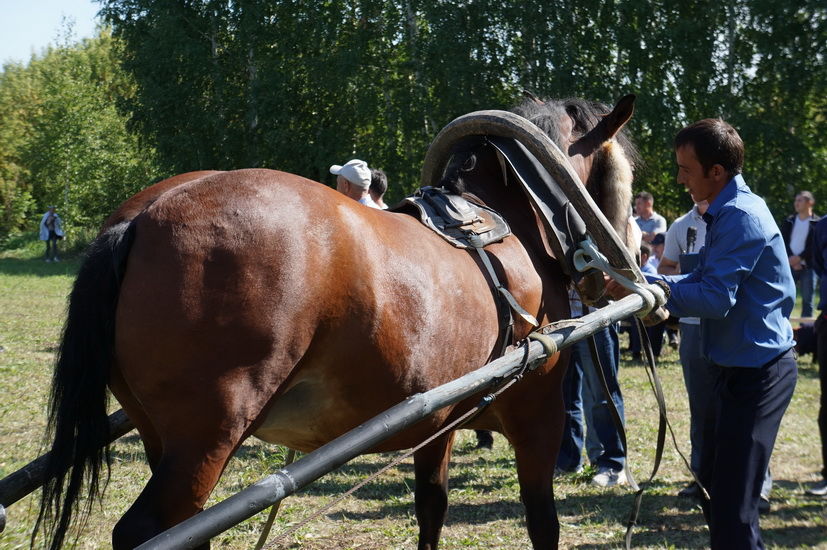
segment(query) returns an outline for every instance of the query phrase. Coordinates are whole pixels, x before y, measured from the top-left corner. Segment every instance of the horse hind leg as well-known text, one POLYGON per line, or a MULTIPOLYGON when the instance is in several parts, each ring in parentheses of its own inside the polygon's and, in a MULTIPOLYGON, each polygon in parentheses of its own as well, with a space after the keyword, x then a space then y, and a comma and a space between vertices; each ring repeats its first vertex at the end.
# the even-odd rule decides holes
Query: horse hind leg
POLYGON ((161 458, 162 446, 158 434, 149 418, 142 409, 140 404, 130 390, 119 371, 115 369, 110 374, 109 388, 136 428, 143 444, 148 464, 153 472, 161 458))
POLYGON ((448 507, 448 468, 455 431, 441 437, 414 453, 415 485, 415 508, 419 529, 419 537, 418 550, 436 550, 448 507))
MULTIPOLYGON (((136 547, 160 533, 200 512, 229 460, 242 440, 249 426, 241 426, 229 433, 210 433, 205 429, 199 432, 195 426, 180 426, 181 432, 173 436, 168 432, 162 435, 163 450, 157 463, 152 470, 152 476, 138 498, 115 526, 112 536, 113 549, 118 550, 136 547)), ((209 541, 198 548, 209 549, 209 541)), ((201 426, 219 425, 206 423, 201 426)))
POLYGON ((554 455, 546 449, 541 449, 534 446, 515 446, 515 453, 521 498, 525 509, 528 532, 534 549, 557 549, 560 529, 553 492, 552 482, 554 467, 554 455))

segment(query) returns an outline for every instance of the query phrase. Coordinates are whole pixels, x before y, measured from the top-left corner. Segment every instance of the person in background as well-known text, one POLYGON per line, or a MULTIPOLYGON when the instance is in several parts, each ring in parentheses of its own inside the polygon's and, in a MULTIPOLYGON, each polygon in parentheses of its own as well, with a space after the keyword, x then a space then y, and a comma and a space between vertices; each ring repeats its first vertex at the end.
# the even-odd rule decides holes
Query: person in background
POLYGON ((368 166, 364 161, 357 159, 349 160, 345 165, 334 165, 330 167, 330 173, 337 176, 337 184, 336 189, 343 194, 369 207, 378 209, 379 207, 373 200, 370 195, 369 190, 371 183, 371 172, 368 166))
MULTIPOLYGON (((748 188, 741 173, 744 155, 743 142, 734 128, 721 119, 704 119, 680 130, 673 144, 678 168, 678 182, 686 187, 695 202, 706 200, 710 205, 703 217, 708 227, 698 265, 689 275, 646 275, 646 279, 665 288, 668 312, 679 317, 691 316, 700 317, 702 354, 717 368, 712 411, 705 417, 699 479, 712 497, 701 504, 709 526, 712 550, 764 549, 759 526, 758 511, 762 483, 783 415, 791 400, 797 378, 793 331, 788 319, 795 302, 795 288, 782 236, 765 202, 748 188)), ((617 299, 631 292, 615 281, 609 279, 606 290, 617 299)))
POLYGON ((652 253, 648 261, 651 268, 656 272, 663 253, 665 240, 665 233, 657 233, 651 241, 650 244, 652 253))
POLYGON ((808 495, 827 498, 827 215, 818 221, 815 227, 813 266, 819 276, 820 284, 820 301, 818 305, 820 312, 815 324, 816 339, 820 386, 820 404, 818 416, 818 424, 820 436, 822 463, 821 480, 806 490, 808 495))
MULTIPOLYGON (((604 395, 599 375, 586 339, 573 345, 569 366, 564 377, 563 386, 565 417, 563 436, 556 469, 557 473, 578 473, 582 471, 582 456, 585 436, 586 455, 597 471, 592 480, 593 484, 603 487, 627 484, 625 469, 626 454, 619 431, 615 425, 610 406, 604 395)), ((594 336, 598 360, 609 389, 611 397, 622 424, 624 419, 623 399, 618 380, 619 354, 619 344, 616 324, 612 324, 596 332, 594 336)), ((582 304, 576 291, 571 289, 569 295, 572 317, 579 317, 587 312, 582 304)))
POLYGON ((657 233, 664 233, 667 229, 667 223, 664 217, 655 212, 653 208, 654 204, 654 199, 652 194, 647 192, 640 192, 635 199, 635 220, 640 228, 642 233, 642 238, 644 242, 651 243, 657 233))
POLYGON ((383 201, 383 197, 388 188, 388 182, 386 174, 380 169, 371 169, 371 182, 369 190, 370 195, 373 201, 383 210, 388 208, 388 205, 383 201))
POLYGON ((651 259, 652 255, 652 248, 650 244, 646 243, 642 243, 640 247, 640 268, 643 274, 653 274, 657 273, 656 267, 653 267, 649 260, 651 259))
MULTIPOLYGON (((661 241, 659 245, 645 243, 641 243, 640 250, 640 269, 644 275, 657 273, 656 266, 651 260, 654 257, 653 250, 657 245, 662 251, 662 234, 658 234, 653 241, 661 241)), ((659 357, 662 351, 664 330, 666 325, 666 320, 654 325, 646 327, 646 332, 655 358, 659 357)), ((642 361, 642 344, 638 324, 634 317, 632 317, 630 331, 630 349, 633 361, 642 361)))
MULTIPOLYGON (((703 444, 703 421, 714 406, 713 398, 715 381, 718 375, 718 368, 704 357, 701 344, 700 321, 699 317, 680 317, 679 322, 680 330, 679 355, 689 404, 690 418, 690 467, 696 475, 700 475, 701 455, 703 444)), ((688 212, 675 220, 667 231, 663 253, 658 269, 658 273, 669 275, 677 275, 683 273, 691 273, 697 265, 700 257, 699 252, 705 240, 707 226, 703 216, 708 207, 707 201, 700 201, 688 212)), ((772 477, 768 468, 763 480, 759 504, 759 512, 766 513, 770 508, 769 498, 772 487, 772 477)), ((682 497, 700 499, 701 495, 698 485, 693 481, 677 494, 682 497)))
MULTIPOLYGON (((655 347, 654 342, 657 342, 657 350, 662 349, 665 334, 669 343, 669 346, 677 350, 679 337, 676 329, 669 326, 664 321, 663 326, 650 334, 650 339, 653 343, 653 348, 655 347)), ((658 233, 653 239, 651 245, 653 253, 649 261, 655 273, 656 273, 662 259, 665 242, 666 233, 658 233)), ((652 329, 657 327, 648 327, 652 329)))
POLYGON ((45 242, 46 247, 45 254, 45 262, 59 262, 57 242, 65 236, 62 226, 62 221, 60 217, 56 212, 56 206, 49 206, 47 211, 42 217, 39 228, 39 239, 45 242))
POLYGON ((795 196, 794 205, 795 213, 785 219, 781 227, 781 233, 784 239, 789 262, 795 282, 800 286, 800 293, 802 300, 802 307, 801 316, 807 318, 813 315, 816 278, 813 268, 814 246, 814 226, 820 218, 813 214, 814 198, 810 191, 801 191, 795 196))

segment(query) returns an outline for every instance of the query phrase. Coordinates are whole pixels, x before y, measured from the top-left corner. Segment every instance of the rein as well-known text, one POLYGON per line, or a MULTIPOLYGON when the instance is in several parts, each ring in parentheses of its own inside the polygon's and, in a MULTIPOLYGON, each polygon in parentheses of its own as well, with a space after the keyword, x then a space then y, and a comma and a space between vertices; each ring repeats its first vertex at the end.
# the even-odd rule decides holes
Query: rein
POLYGON ((615 425, 619 432, 626 456, 626 474, 631 486, 635 492, 634 503, 628 519, 625 537, 625 549, 630 550, 631 546, 633 530, 638 521, 643 494, 647 487, 652 484, 661 463, 665 446, 666 432, 668 428, 674 448, 699 487, 705 498, 709 499, 708 493, 698 479, 685 455, 681 452, 672 426, 667 415, 666 404, 651 344, 643 322, 640 318, 635 317, 635 327, 639 331, 642 345, 646 358, 644 365, 650 385, 658 405, 659 419, 657 442, 653 467, 649 477, 638 486, 631 475, 628 463, 628 449, 625 429, 612 399, 603 373, 603 369, 599 359, 593 336, 588 339, 593 362, 598 372, 606 400, 610 405, 610 409, 615 425))

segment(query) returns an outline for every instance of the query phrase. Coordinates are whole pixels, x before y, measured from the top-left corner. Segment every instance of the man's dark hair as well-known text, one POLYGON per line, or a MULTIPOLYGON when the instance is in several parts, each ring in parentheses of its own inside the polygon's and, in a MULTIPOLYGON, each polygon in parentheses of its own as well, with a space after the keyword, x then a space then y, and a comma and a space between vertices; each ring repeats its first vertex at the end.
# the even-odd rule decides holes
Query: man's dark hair
POLYGON ((645 201, 654 203, 654 198, 652 194, 644 191, 637 194, 635 198, 637 199, 641 199, 645 201))
POLYGON ((692 145, 697 158, 703 168, 705 176, 715 164, 721 165, 730 177, 740 174, 743 168, 744 152, 744 144, 737 131, 730 125, 721 119, 704 119, 682 129, 676 136, 674 142, 675 149, 688 145, 692 145))
POLYGON ((387 190, 388 186, 386 174, 380 169, 371 169, 371 178, 370 191, 380 197, 382 197, 387 190))

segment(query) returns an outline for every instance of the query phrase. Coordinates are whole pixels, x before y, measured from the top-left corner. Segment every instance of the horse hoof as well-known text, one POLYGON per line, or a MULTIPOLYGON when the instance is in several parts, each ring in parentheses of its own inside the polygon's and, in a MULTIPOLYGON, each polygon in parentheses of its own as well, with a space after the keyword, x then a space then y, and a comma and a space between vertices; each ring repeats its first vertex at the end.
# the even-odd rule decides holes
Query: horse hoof
POLYGON ((1 504, 0 507, 0 532, 1 534, 4 530, 6 525, 6 513, 5 509, 1 504))

